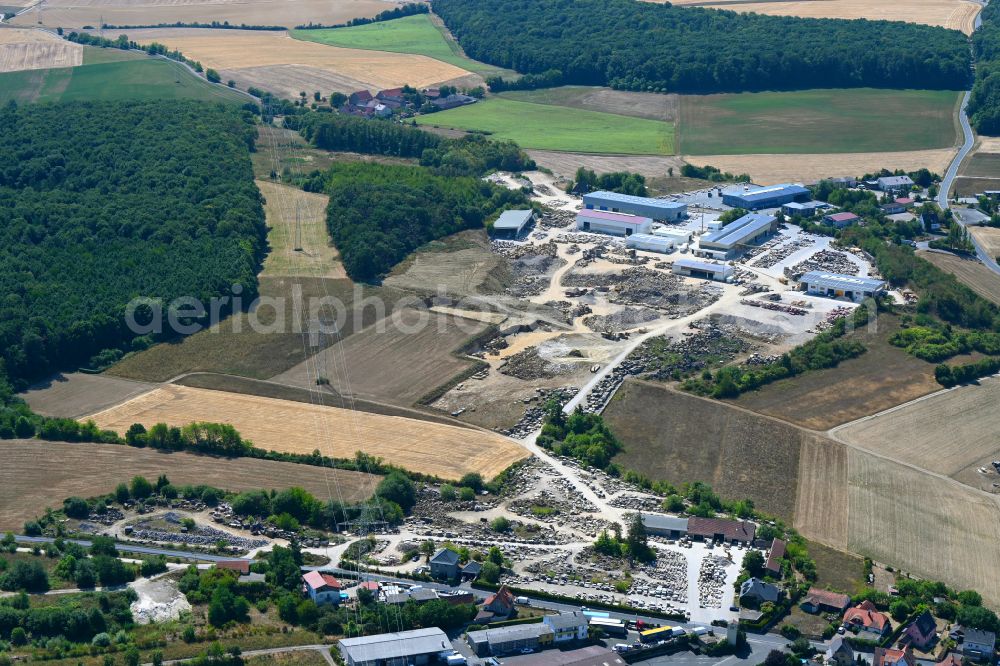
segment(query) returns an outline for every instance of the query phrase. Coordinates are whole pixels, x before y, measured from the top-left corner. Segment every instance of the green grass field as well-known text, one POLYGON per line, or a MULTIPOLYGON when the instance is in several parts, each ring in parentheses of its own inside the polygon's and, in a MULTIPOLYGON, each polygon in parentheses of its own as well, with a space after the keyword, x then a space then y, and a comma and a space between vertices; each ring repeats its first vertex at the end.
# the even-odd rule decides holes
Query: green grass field
POLYGON ((38 102, 173 99, 193 99, 239 103, 245 102, 246 98, 237 93, 209 83, 195 76, 178 63, 150 58, 114 60, 105 54, 98 54, 105 60, 100 64, 86 64, 79 67, 24 71, 0 74, 0 103, 13 99, 19 102, 38 102))
POLYGON ((472 60, 462 55, 459 46, 445 35, 445 31, 433 24, 428 14, 419 14, 393 20, 343 28, 310 30, 292 30, 291 35, 298 39, 334 46, 401 53, 424 55, 451 64, 468 71, 488 75, 504 71, 498 68, 472 60))
POLYGON ((784 153, 825 153, 901 151, 946 148, 955 144, 957 137, 955 110, 960 93, 948 91, 851 89, 709 95, 681 97, 678 130, 678 151, 690 155, 784 153))
POLYGON ((530 103, 498 98, 491 98, 469 106, 417 117, 418 124, 458 129, 486 131, 499 138, 515 140, 521 147, 569 152, 626 154, 672 154, 674 149, 674 125, 671 123, 558 106, 530 103))

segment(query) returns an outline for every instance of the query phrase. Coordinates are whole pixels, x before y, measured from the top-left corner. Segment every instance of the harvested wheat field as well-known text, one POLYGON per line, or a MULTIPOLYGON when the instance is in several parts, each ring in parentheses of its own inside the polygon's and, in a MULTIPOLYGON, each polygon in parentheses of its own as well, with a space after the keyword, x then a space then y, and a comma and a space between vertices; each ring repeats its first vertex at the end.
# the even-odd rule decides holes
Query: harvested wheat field
POLYGON ((794 516, 794 527, 811 539, 840 550, 847 550, 848 543, 847 446, 817 435, 803 437, 799 455, 798 486, 794 516))
POLYGON ((1000 229, 989 227, 968 227, 969 231, 978 243, 982 245, 985 252, 994 257, 1000 256, 1000 229))
POLYGON ((1000 601, 1000 509, 994 497, 950 480, 856 450, 848 450, 849 488, 849 546, 851 551, 900 568, 923 578, 942 581, 957 589, 974 589, 982 594, 986 605, 997 606, 1000 601))
POLYGON ((953 274, 962 282, 978 294, 996 304, 1000 305, 1000 276, 995 273, 977 260, 964 258, 948 253, 929 251, 919 251, 918 255, 943 270, 953 274))
POLYGON ((634 155, 599 155, 537 150, 527 150, 528 155, 539 165, 552 170, 557 177, 572 179, 580 166, 596 171, 598 174, 619 171, 629 171, 649 177, 664 177, 670 168, 679 173, 684 162, 680 157, 666 156, 634 155))
POLYGON ((765 185, 789 182, 806 182, 849 174, 872 173, 882 168, 912 171, 925 167, 935 173, 944 173, 956 152, 953 148, 928 150, 875 153, 800 154, 713 155, 709 156, 685 156, 684 160, 696 166, 711 165, 735 174, 749 173, 755 183, 765 185))
MULTIPOLYGON (((257 180, 256 184, 266 199, 265 210, 270 251, 264 262, 263 275, 275 277, 313 277, 346 278, 346 274, 336 249, 332 246, 326 226, 326 207, 329 199, 326 195, 311 193, 269 181, 257 180)), ((268 150, 267 144, 260 144, 259 150, 268 150)))
POLYGON ((158 42, 180 50, 189 58, 200 61, 205 66, 218 70, 223 78, 246 79, 259 87, 297 97, 301 91, 311 92, 318 89, 325 95, 338 89, 348 93, 358 88, 358 83, 373 89, 391 88, 408 84, 418 87, 424 87, 467 75, 466 70, 425 56, 335 47, 293 39, 286 32, 168 28, 130 31, 128 37, 142 44, 158 42), (310 68, 335 77, 345 77, 343 85, 337 85, 335 80, 305 77, 286 81, 289 66, 310 68))
POLYGON ((409 308, 401 308, 385 319, 327 348, 285 372, 271 378, 271 382, 307 388, 316 387, 317 376, 325 378, 338 393, 403 406, 411 406, 438 387, 474 365, 470 359, 456 356, 453 352, 470 339, 484 331, 488 324, 461 317, 457 317, 409 308))
POLYGON ((671 0, 675 6, 697 6, 769 15, 796 16, 810 18, 835 18, 903 21, 944 27, 959 30, 967 34, 972 33, 976 16, 982 7, 976 3, 964 0, 778 0, 759 2, 743 0, 671 0))
POLYGON ((106 375, 98 375, 79 373, 62 374, 33 386, 21 396, 36 413, 53 417, 76 418, 108 408, 156 388, 154 384, 106 375))
MULTIPOLYGON (((102 16, 105 24, 121 26, 132 25, 155 25, 163 23, 228 22, 234 25, 278 25, 290 28, 310 22, 326 24, 339 24, 358 17, 370 17, 398 5, 391 0, 45 0, 43 11, 31 10, 13 20, 14 24, 35 25, 40 19, 44 25, 52 27, 80 28, 86 25, 97 25, 102 16)), ((14 3, 31 4, 25 0, 14 3)))
POLYGON ((52 34, 39 30, 0 28, 0 72, 6 72, 80 66, 83 62, 83 47, 63 40, 52 34))
POLYGON ((876 416, 838 428, 831 433, 847 443, 883 456, 947 476, 954 475, 972 463, 1000 452, 1000 445, 995 434, 1000 427, 1000 416, 995 408, 1000 401, 1000 379, 984 378, 978 386, 964 386, 935 394, 876 416))
POLYGON ((256 489, 282 489, 294 486, 302 487, 320 498, 336 497, 355 502, 370 497, 381 477, 361 473, 282 462, 251 459, 222 459, 177 452, 166 452, 106 444, 49 442, 38 440, 3 440, 0 444, 4 465, 0 466, 0 530, 19 530, 25 521, 40 515, 49 506, 61 506, 62 499, 71 496, 89 497, 113 491, 116 485, 138 475, 153 479, 165 473, 174 484, 208 484, 232 491, 256 489))
POLYGON ((90 417, 102 428, 123 432, 134 422, 148 426, 161 422, 179 426, 198 421, 229 423, 259 448, 276 451, 308 454, 316 450, 331 457, 353 458, 357 451, 363 451, 409 470, 455 480, 470 472, 478 472, 489 479, 529 454, 524 448, 496 434, 393 416, 387 416, 270 398, 170 385, 160 388, 90 417))

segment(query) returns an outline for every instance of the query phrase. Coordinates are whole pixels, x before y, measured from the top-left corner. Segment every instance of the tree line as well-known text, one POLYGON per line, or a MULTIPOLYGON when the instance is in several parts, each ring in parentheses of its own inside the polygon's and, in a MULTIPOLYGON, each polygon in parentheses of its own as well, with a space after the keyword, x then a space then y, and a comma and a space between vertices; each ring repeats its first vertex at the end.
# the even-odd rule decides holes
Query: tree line
POLYGON ((359 163, 342 163, 334 165, 324 177, 326 191, 330 197, 327 213, 327 224, 334 243, 340 251, 347 274, 356 281, 369 282, 378 280, 418 247, 430 241, 467 229, 483 228, 487 220, 506 208, 529 207, 529 202, 523 192, 500 187, 471 176, 441 176, 424 167, 359 163))
POLYGON ((429 4, 412 2, 387 10, 383 11, 370 18, 364 17, 353 18, 344 23, 327 25, 310 22, 303 25, 296 26, 296 29, 304 30, 321 29, 332 29, 355 26, 387 21, 413 15, 429 13, 429 4))
MULTIPOLYGON (((256 275, 267 245, 262 200, 254 183, 250 155, 257 134, 249 114, 231 106, 160 100, 153 102, 113 102, 18 106, 10 103, 0 111, 0 293, 0 359, 15 389, 59 369, 89 365, 91 359, 106 349, 129 350, 168 333, 140 338, 126 326, 126 305, 138 296, 172 300, 182 296, 195 298, 206 308, 211 297, 228 294, 234 285, 241 285, 244 298, 252 299, 257 293, 256 275)), ((136 318, 146 323, 145 314, 141 307, 136 318)))
POLYGON ((986 5, 981 11, 982 26, 973 34, 973 51, 976 61, 976 73, 967 111, 972 125, 980 134, 993 135, 1000 135, 1000 5, 992 3, 986 5))
MULTIPOLYGON (((545 79, 546 84, 608 85, 620 89, 694 93, 845 87, 964 89, 971 80, 969 42, 960 31, 900 22, 783 17, 621 0, 435 0, 434 7, 471 58, 545 79)), ((504 82, 492 81, 502 89, 504 82)))

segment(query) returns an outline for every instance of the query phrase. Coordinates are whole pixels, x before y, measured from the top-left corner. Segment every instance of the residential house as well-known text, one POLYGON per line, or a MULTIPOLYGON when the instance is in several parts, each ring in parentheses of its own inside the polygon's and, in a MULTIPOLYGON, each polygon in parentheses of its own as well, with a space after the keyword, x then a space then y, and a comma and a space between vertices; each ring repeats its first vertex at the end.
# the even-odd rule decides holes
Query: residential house
POLYGON ((914 184, 910 176, 898 176, 882 177, 877 179, 877 188, 884 192, 897 193, 909 192, 914 184))
POLYGON ((431 574, 434 578, 451 580, 458 576, 458 571, 459 555, 455 552, 446 548, 441 548, 430 559, 431 574))
POLYGON ((911 648, 907 647, 904 649, 892 649, 879 647, 875 649, 872 666, 916 666, 916 661, 913 655, 911 648))
POLYGON ((495 619, 505 619, 511 617, 516 611, 515 598, 508 588, 504 585, 495 593, 486 598, 475 621, 491 621, 495 619))
POLYGON ((884 215, 895 215, 907 212, 907 207, 895 201, 883 204, 879 207, 884 215))
POLYGON ((215 568, 227 570, 235 572, 239 576, 250 574, 250 561, 240 559, 238 560, 226 560, 215 562, 215 568))
POLYGON ((815 614, 821 612, 834 612, 841 615, 850 605, 850 597, 847 595, 811 587, 799 605, 806 612, 815 614))
POLYGON ((898 204, 902 206, 906 209, 912 209, 916 204, 916 200, 910 197, 900 197, 895 199, 894 203, 898 204))
POLYGON ((784 540, 775 538, 772 543, 767 559, 765 563, 765 570, 773 576, 780 577, 783 557, 784 558, 786 550, 786 543, 784 540))
POLYGON ((904 645, 910 645, 924 652, 933 645, 937 638, 937 627, 934 619, 929 611, 924 611, 907 627, 900 639, 900 643, 904 645))
POLYGON ((405 100, 403 89, 398 87, 396 88, 382 90, 377 93, 376 98, 384 103, 387 102, 393 102, 399 104, 403 104, 405 100))
POLYGON ((965 628, 964 637, 962 644, 962 654, 968 658, 977 661, 987 661, 991 663, 994 653, 996 641, 996 636, 994 632, 986 631, 977 629, 965 628))
POLYGON ((888 616, 878 611, 872 601, 866 600, 860 604, 846 611, 844 617, 844 626, 854 629, 861 633, 866 634, 865 638, 876 639, 883 637, 891 631, 891 624, 888 616))
POLYGON ((824 224, 840 229, 859 223, 861 219, 859 216, 853 213, 844 211, 846 212, 833 213, 825 215, 822 219, 824 224))
POLYGON ((769 602, 774 603, 778 601, 781 595, 781 590, 776 586, 765 582, 757 578, 750 578, 744 582, 740 588, 740 600, 741 604, 751 607, 758 607, 765 602, 769 602))
POLYGON ((361 90, 350 94, 348 98, 348 104, 357 107, 361 107, 372 101, 373 98, 370 92, 366 90, 361 90))
POLYGON ((964 660, 959 654, 952 652, 945 657, 941 660, 937 662, 937 666, 963 666, 964 660))
POLYGON ((313 601, 318 605, 331 604, 335 605, 340 603, 341 585, 338 580, 329 574, 317 571, 310 571, 302 575, 303 592, 313 601))
POLYGON ((581 612, 575 611, 544 616, 542 621, 553 630, 553 642, 558 643, 587 640, 589 623, 588 618, 581 612))
POLYGON ((533 650, 545 649, 553 645, 554 633, 550 626, 544 623, 527 624, 501 627, 467 632, 466 640, 476 656, 483 657, 491 655, 497 656, 517 653, 523 650, 533 650))
POLYGON ((839 666, 852 666, 855 661, 855 651, 842 635, 835 635, 831 640, 830 644, 824 656, 824 663, 839 666))

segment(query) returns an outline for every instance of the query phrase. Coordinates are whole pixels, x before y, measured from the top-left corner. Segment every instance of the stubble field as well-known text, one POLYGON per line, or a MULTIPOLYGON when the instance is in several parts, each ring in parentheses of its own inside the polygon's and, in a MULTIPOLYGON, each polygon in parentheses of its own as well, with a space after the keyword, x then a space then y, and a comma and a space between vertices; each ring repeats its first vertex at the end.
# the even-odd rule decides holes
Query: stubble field
POLYGON ((163 387, 91 416, 99 427, 123 432, 135 422, 149 426, 159 422, 179 426, 198 421, 229 423, 259 448, 283 452, 309 454, 316 450, 330 457, 353 458, 358 450, 413 471, 455 480, 469 472, 478 472, 490 479, 511 464, 528 456, 527 450, 493 433, 400 418, 283 400, 172 385, 163 387))
POLYGON ((975 18, 981 8, 978 4, 964 0, 900 0, 876 2, 869 0, 777 0, 760 2, 744 0, 674 0, 673 4, 681 6, 697 6, 771 15, 794 16, 813 18, 834 18, 902 21, 940 26, 961 31, 969 35, 973 31, 975 18))
MULTIPOLYGON (((343 278, 347 277, 337 251, 331 244, 326 226, 326 207, 329 199, 326 195, 311 193, 270 181, 258 180, 256 184, 266 200, 265 210, 270 251, 265 260, 262 274, 271 277, 296 277, 343 278)), ((267 150, 266 144, 261 144, 259 150, 267 150)))
POLYGON ((680 99, 679 95, 624 91, 603 87, 575 86, 560 87, 531 90, 502 92, 498 95, 503 98, 519 101, 568 107, 669 122, 677 121, 680 99))
POLYGON ((1000 277, 977 260, 967 259, 946 253, 927 251, 921 251, 917 254, 941 269, 952 274, 978 294, 996 304, 1000 305, 1000 277))
POLYGON ((51 379, 33 386, 26 392, 22 396, 34 412, 47 416, 76 418, 108 408, 155 388, 153 384, 105 375, 96 375, 80 373, 70 373, 65 375, 61 374, 51 379))
POLYGON ((0 72, 9 72, 64 67, 74 67, 83 64, 83 46, 67 42, 54 35, 44 31, 7 28, 0 28, 0 72))
MULTIPOLYGON (((156 25, 162 23, 228 22, 232 24, 295 26, 308 23, 338 24, 357 17, 370 17, 398 5, 391 0, 212 0, 208 1, 200 0, 46 0, 42 11, 34 10, 17 17, 12 23, 22 25, 36 25, 40 19, 48 27, 78 28, 88 25, 97 25, 102 16, 107 25, 156 25)), ((18 0, 25 5, 30 3, 25 0, 18 0)))
POLYGON ((1000 229, 988 227, 969 227, 969 232, 984 249, 991 256, 996 257, 1000 256, 1000 229))
POLYGON ((230 78, 296 99, 303 90, 310 94, 317 89, 327 96, 332 91, 351 92, 362 87, 380 89, 408 85, 423 87, 466 76, 467 72, 455 66, 426 56, 334 47, 291 38, 287 32, 167 28, 129 31, 129 37, 142 44, 158 42, 181 51, 188 57, 219 71, 224 80, 230 78))
POLYGON ((282 462, 248 459, 221 459, 176 452, 169 453, 118 445, 50 442, 35 440, 0 440, 4 463, 0 468, 0 530, 20 530, 25 522, 43 513, 45 508, 61 506, 62 499, 71 496, 89 497, 113 491, 117 484, 128 481, 137 474, 153 479, 165 473, 174 484, 207 484, 233 491, 256 489, 282 489, 295 486, 302 487, 321 498, 329 497, 331 487, 346 500, 357 501, 370 497, 380 477, 361 473, 282 462), (52 461, 47 464, 39 464, 43 460, 52 461))

